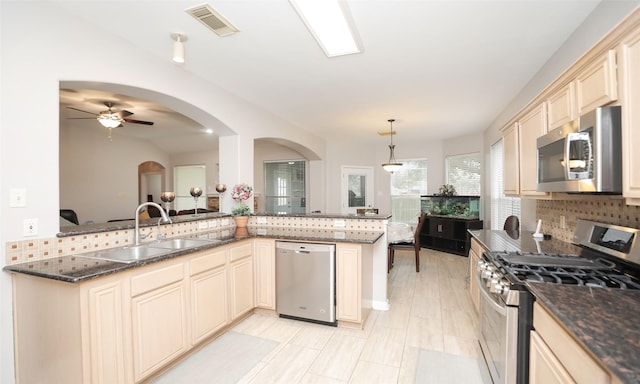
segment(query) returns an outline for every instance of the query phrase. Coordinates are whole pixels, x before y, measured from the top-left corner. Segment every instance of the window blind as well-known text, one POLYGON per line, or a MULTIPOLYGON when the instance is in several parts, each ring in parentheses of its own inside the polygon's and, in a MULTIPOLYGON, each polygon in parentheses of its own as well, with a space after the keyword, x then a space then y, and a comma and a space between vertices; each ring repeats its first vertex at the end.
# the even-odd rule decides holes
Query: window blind
POLYGON ((446 167, 447 183, 453 185, 459 195, 472 195, 479 196, 481 193, 481 161, 480 152, 448 156, 445 161, 446 167))

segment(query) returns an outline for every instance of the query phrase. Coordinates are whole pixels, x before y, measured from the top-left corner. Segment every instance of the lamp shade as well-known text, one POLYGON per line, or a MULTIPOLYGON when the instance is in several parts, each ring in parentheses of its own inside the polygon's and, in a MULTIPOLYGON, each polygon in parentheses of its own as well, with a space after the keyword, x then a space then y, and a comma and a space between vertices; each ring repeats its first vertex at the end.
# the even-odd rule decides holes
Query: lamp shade
POLYGON ((401 169, 403 164, 396 161, 394 152, 395 146, 393 143, 393 135, 395 134, 393 131, 393 123, 396 119, 389 119, 390 124, 391 126, 390 130, 390 134, 389 134, 391 138, 389 147, 390 153, 388 162, 382 164, 383 169, 388 172, 392 173, 401 169))

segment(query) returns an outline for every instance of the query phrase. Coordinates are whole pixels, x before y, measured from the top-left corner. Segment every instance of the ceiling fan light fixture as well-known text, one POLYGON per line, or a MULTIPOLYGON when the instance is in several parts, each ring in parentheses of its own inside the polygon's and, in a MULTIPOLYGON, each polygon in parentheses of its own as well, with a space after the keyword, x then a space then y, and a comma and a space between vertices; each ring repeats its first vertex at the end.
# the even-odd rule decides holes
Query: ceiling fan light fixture
POLYGON ((391 125, 390 132, 390 143, 389 147, 390 151, 389 159, 387 163, 383 163, 382 166, 384 170, 390 173, 396 172, 402 168, 403 164, 399 162, 395 159, 395 153, 394 155, 395 146, 393 143, 393 135, 395 134, 393 130, 393 123, 396 119, 389 119, 390 127, 391 125))
POLYGON ((177 63, 181 64, 185 62, 185 55, 184 46, 183 42, 187 40, 187 36, 183 34, 177 33, 172 33, 170 36, 174 42, 173 45, 173 51, 172 60, 177 63))
POLYGON ((122 120, 117 114, 113 113, 103 113, 101 112, 97 117, 98 122, 103 126, 107 128, 115 128, 121 125, 122 121, 122 120))

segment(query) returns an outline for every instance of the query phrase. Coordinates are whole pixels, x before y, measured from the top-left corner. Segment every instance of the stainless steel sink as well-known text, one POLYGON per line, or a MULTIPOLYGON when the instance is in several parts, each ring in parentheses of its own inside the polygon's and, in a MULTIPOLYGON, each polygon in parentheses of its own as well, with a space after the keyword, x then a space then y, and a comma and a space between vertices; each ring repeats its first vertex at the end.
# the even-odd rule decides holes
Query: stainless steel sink
POLYGON ((173 249, 151 247, 145 244, 146 245, 130 246, 121 248, 111 249, 80 255, 86 257, 95 258, 120 262, 130 263, 170 253, 173 249))
POLYGON ((218 240, 194 239, 176 238, 171 239, 163 240, 146 244, 150 247, 156 248, 160 248, 176 250, 180 250, 194 248, 208 245, 221 242, 218 240))

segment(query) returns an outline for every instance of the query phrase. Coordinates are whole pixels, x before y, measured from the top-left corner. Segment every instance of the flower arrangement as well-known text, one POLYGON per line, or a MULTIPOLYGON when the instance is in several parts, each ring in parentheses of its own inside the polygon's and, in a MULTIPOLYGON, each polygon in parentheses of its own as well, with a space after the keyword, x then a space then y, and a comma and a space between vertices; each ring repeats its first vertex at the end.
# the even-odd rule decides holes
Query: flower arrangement
POLYGON ((234 186, 231 192, 231 196, 233 200, 240 204, 237 207, 232 209, 232 216, 247 216, 251 213, 250 208, 243 202, 250 198, 252 194, 252 187, 245 183, 241 183, 234 186))

